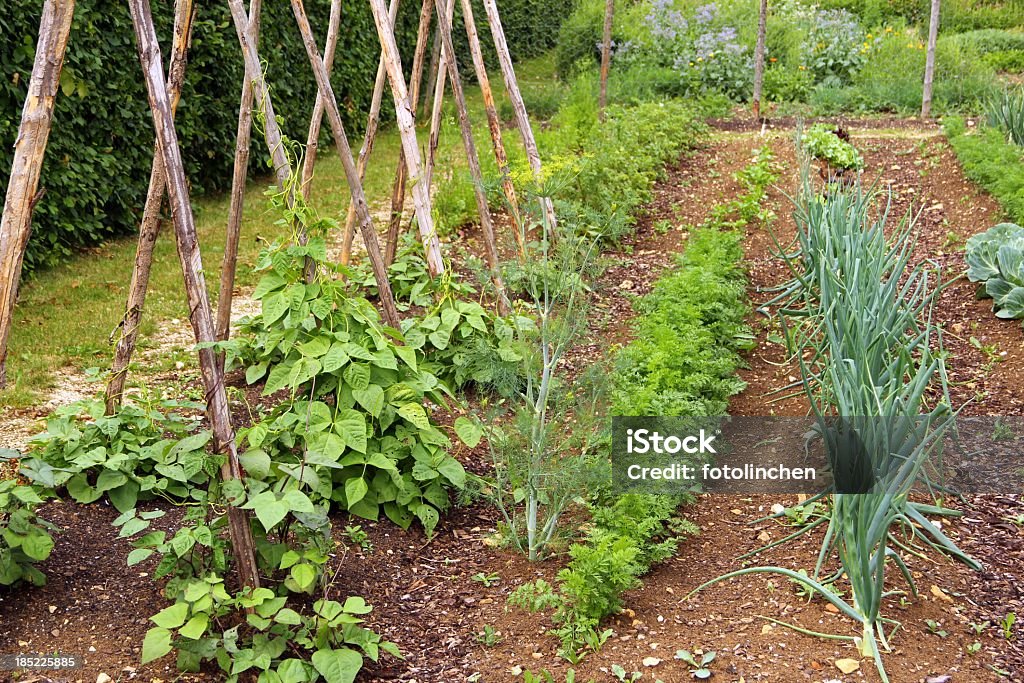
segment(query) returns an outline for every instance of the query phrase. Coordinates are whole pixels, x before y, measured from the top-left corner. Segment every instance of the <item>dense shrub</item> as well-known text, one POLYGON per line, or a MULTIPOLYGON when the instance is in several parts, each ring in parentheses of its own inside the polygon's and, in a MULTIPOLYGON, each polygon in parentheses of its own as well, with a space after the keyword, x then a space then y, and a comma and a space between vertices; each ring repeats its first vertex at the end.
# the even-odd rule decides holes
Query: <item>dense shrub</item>
MULTIPOLYGON (((921 106, 925 57, 924 44, 914 31, 884 33, 873 41, 866 63, 848 88, 820 87, 812 93, 810 100, 816 114, 828 115, 843 111, 888 111, 902 113, 917 113, 921 106)), ((933 110, 937 112, 976 111, 989 99, 995 87, 995 75, 992 69, 981 61, 973 49, 949 36, 939 38, 936 53, 936 71, 933 95, 933 110)))
MULTIPOLYGON (((954 33, 987 28, 1012 28, 1024 24, 1024 7, 1013 0, 942 0, 940 24, 944 32, 954 33)), ((888 21, 900 20, 914 24, 927 24, 929 17, 929 3, 925 0, 819 0, 818 4, 824 7, 845 9, 858 15, 866 26, 877 26, 888 21)))
POLYGON ((958 43, 977 52, 983 61, 997 71, 1008 72, 1015 72, 1024 71, 1024 32, 993 29, 985 29, 958 34, 953 39, 958 43))
MULTIPOLYGON (((58 261, 76 248, 135 230, 148 182, 154 139, 128 7, 112 0, 79 0, 76 11, 40 187, 48 190, 35 209, 32 238, 25 263, 29 268, 58 261)), ((243 72, 238 43, 226 3, 200 3, 177 126, 188 176, 195 194, 218 191, 230 184, 239 93, 243 72)), ((304 142, 316 87, 288 2, 264 5, 260 44, 276 110, 288 135, 304 142)), ((0 14, 0 185, 6 185, 37 38, 41 4, 35 0, 11 0, 0 14)), ((380 48, 368 3, 345 3, 332 80, 350 138, 361 136, 380 48)), ((535 0, 512 0, 501 4, 503 22, 513 55, 523 57, 549 47, 565 8, 535 0)), ((416 3, 403 4, 396 32, 401 53, 411 60, 419 12, 416 3)), ((159 2, 152 7, 158 35, 167 46, 173 19, 172 2, 159 2)), ((322 40, 331 1, 311 0, 306 3, 312 24, 322 40)), ((251 171, 267 170, 261 139, 255 138, 251 171)), ((477 19, 486 51, 494 51, 482 6, 477 19)), ((386 95, 383 121, 390 120, 390 97, 386 95)), ((464 52, 460 62, 471 69, 471 61, 464 52)))

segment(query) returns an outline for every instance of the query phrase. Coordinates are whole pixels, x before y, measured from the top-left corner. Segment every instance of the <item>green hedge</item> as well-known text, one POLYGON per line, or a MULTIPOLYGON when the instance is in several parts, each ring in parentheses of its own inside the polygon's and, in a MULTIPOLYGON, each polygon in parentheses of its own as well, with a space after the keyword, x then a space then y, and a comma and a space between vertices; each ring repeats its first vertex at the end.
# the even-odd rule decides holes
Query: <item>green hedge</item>
MULTIPOLYGON (((58 262, 74 250, 136 229, 147 185, 152 153, 153 135, 128 7, 118 0, 78 0, 41 183, 47 193, 36 207, 26 265, 29 269, 58 262)), ((229 187, 243 67, 237 40, 226 2, 198 3, 199 11, 177 126, 189 179, 195 194, 220 191, 229 187)), ((260 44, 275 107, 287 135, 304 142, 316 87, 288 2, 264 3, 260 44)), ((38 0, 9 0, 0 16, 0 185, 6 185, 37 37, 41 4, 38 0)), ((350 137, 361 136, 380 48, 368 2, 345 2, 332 79, 350 137)), ((545 48, 557 33, 557 14, 538 0, 502 1, 503 21, 514 56, 523 57, 545 48)), ((407 1, 402 5, 396 35, 402 55, 411 61, 420 4, 407 1)), ((153 3, 154 18, 162 44, 168 46, 173 20, 173 2, 166 0, 153 3)), ((306 7, 319 42, 329 14, 330 0, 307 0, 306 7)), ((267 171, 261 140, 255 141, 251 172, 267 171)), ((490 34, 481 5, 478 20, 481 35, 490 47, 490 34)), ((384 121, 391 117, 390 97, 385 97, 384 121)), ((467 54, 462 61, 472 68, 467 54)))

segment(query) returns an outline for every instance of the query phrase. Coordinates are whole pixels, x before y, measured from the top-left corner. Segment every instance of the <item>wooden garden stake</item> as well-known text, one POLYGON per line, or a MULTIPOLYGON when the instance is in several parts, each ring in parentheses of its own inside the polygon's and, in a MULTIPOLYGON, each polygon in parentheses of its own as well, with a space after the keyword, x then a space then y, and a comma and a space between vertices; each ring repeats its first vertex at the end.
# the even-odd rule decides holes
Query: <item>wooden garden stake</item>
MULTIPOLYGON (((188 190, 165 81, 159 48, 152 20, 149 0, 129 0, 140 60, 144 73, 157 141, 166 175, 166 185, 190 310, 190 318, 197 343, 206 343, 215 341, 214 326, 206 290, 198 241, 188 194, 188 190)), ((212 348, 206 347, 198 351, 206 396, 208 416, 212 430, 215 451, 226 456, 222 471, 222 479, 241 479, 242 472, 235 444, 222 371, 212 348)), ((258 587, 259 578, 248 514, 240 508, 228 507, 229 532, 241 583, 245 586, 258 587)))
MULTIPOLYGON (((460 125, 462 137, 472 181, 485 244, 485 252, 491 276, 495 289, 498 310, 501 315, 507 315, 510 309, 500 272, 500 263, 495 238, 493 222, 489 209, 481 169, 470 123, 464 94, 458 69, 451 34, 451 18, 437 5, 438 27, 442 40, 442 62, 447 65, 460 125)), ((454 0, 449 0, 449 8, 454 7, 454 0)))
MULTIPOLYGON (((125 312, 121 325, 121 335, 117 344, 105 396, 105 413, 111 416, 121 404, 128 371, 135 348, 152 266, 154 247, 162 226, 161 212, 165 195, 166 179, 159 147, 155 144, 148 190, 138 237, 138 244, 125 312)), ((175 7, 175 20, 172 51, 169 68, 167 97, 170 103, 171 116, 174 116, 179 102, 195 15, 193 0, 177 0, 175 7)))
MULTIPOLYGON (((216 323, 217 340, 226 341, 230 333, 230 324, 235 276, 237 268, 237 253, 240 236, 250 152, 254 94, 252 80, 246 75, 243 79, 236 136, 236 144, 225 246, 221 266, 216 323)), ((261 0, 250 0, 249 16, 247 23, 254 42, 258 41, 261 7, 261 0)))
POLYGON ((600 75, 598 110, 600 120, 604 122, 605 116, 605 108, 607 104, 607 86, 610 68, 611 50, 611 42, 614 8, 614 0, 606 0, 606 6, 604 19, 600 75))
POLYGON ((753 104, 753 113, 756 121, 761 118, 761 104, 765 63, 766 26, 767 20, 767 0, 760 0, 759 17, 754 59, 753 104))
MULTIPOLYGON (((337 150, 344 168, 352 197, 351 201, 355 205, 360 224, 360 230, 377 284, 384 321, 393 328, 399 328, 399 316, 385 266, 357 170, 339 111, 337 101, 329 80, 324 64, 319 57, 310 26, 301 0, 291 0, 292 6, 320 92, 323 96, 329 121, 335 141, 337 150)), ((436 255, 439 263, 440 257, 438 249, 436 255)), ((436 236, 432 237, 437 248, 436 236)), ((431 253, 428 249, 428 264, 431 253)))
POLYGON ((501 121, 496 108, 473 14, 471 0, 462 0, 461 6, 476 77, 481 89, 494 153, 498 169, 501 174, 502 188, 516 227, 513 231, 517 245, 520 260, 525 259, 525 249, 524 238, 518 227, 521 223, 518 200, 509 170, 509 165, 504 145, 501 127, 501 121))
MULTIPOLYGON (((315 104, 308 131, 302 170, 301 183, 303 198, 308 200, 313 173, 318 150, 318 141, 325 107, 322 96, 318 91, 316 97, 315 104)), ((341 11, 342 4, 340 0, 332 0, 328 29, 323 56, 323 62, 329 76, 332 69, 340 27, 341 11)))
POLYGON ((931 110, 935 64, 935 57, 937 38, 940 20, 940 0, 931 0, 931 8, 925 72, 923 90, 921 117, 923 120, 931 115, 931 110))
MULTIPOLYGON (((540 156, 519 87, 495 0, 483 0, 506 89, 514 110, 516 122, 522 138, 527 158, 536 182, 540 183, 543 178, 540 156)), ((540 197, 540 203, 547 219, 548 238, 554 240, 557 222, 551 197, 540 197)))
POLYGON ((13 159, 0 226, 0 388, 6 387, 6 363, 7 347, 25 250, 30 236, 32 211, 38 198, 37 189, 52 119, 56 96, 75 6, 74 0, 45 0, 42 13, 33 67, 14 150, 13 159))
MULTIPOLYGON (((432 180, 442 120, 443 101, 448 71, 446 61, 448 57, 447 51, 443 49, 443 41, 440 37, 441 27, 437 26, 438 42, 442 45, 438 63, 439 71, 434 82, 434 91, 431 99, 432 103, 427 156, 423 178, 428 191, 432 186, 432 180)), ((454 11, 454 0, 441 0, 450 27, 454 11)), ((440 10, 437 15, 441 16, 440 10)))
MULTIPOLYGON (((407 167, 404 156, 404 152, 400 149, 391 199, 391 208, 385 246, 385 262, 389 267, 394 261, 396 256, 398 240, 403 213, 407 172, 407 167)), ((423 0, 420 14, 416 46, 413 60, 410 90, 410 97, 414 121, 419 108, 420 91, 433 8, 433 0, 423 0)))
POLYGON ((422 162, 416 136, 415 123, 396 42, 383 0, 370 0, 394 101, 398 126, 404 154, 412 182, 412 195, 419 231, 425 250, 429 274, 435 277, 444 273, 445 268, 441 255, 439 242, 433 223, 429 187, 421 175, 422 162))
MULTIPOLYGON (((357 158, 357 171, 361 183, 365 177, 366 165, 374 144, 380 118, 380 111, 384 89, 387 79, 384 54, 382 50, 379 61, 363 143, 357 158)), ((348 265, 350 261, 356 213, 354 204, 350 203, 347 210, 340 260, 343 265, 348 265)), ((399 0, 391 0, 389 11, 389 17, 392 28, 395 23, 399 4, 399 0)))

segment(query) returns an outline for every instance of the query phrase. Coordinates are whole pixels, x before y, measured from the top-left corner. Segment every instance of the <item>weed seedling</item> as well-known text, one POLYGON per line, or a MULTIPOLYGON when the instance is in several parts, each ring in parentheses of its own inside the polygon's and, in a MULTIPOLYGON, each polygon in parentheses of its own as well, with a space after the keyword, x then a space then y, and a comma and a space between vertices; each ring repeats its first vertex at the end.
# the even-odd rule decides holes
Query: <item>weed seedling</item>
POLYGON ((350 525, 345 528, 344 533, 351 543, 358 545, 364 553, 372 552, 373 548, 373 544, 369 537, 368 533, 362 529, 361 525, 350 525))
POLYGON ((496 573, 486 573, 481 572, 472 576, 471 579, 480 583, 489 588, 500 581, 500 575, 496 573))
POLYGON ((708 666, 716 658, 716 651, 711 651, 703 652, 698 649, 695 653, 701 655, 700 661, 696 659, 695 654, 685 650, 678 650, 675 655, 675 659, 683 661, 691 667, 690 673, 694 678, 702 680, 710 678, 712 673, 708 666))
POLYGON ((629 675, 622 666, 616 664, 611 666, 611 672, 617 681, 628 683, 632 683, 641 679, 643 673, 635 671, 630 674, 629 675))
POLYGON ((991 438, 993 442, 1013 440, 1016 436, 1016 435, 1012 428, 1001 419, 997 419, 994 426, 991 438))
POLYGON ((976 641, 976 642, 966 646, 966 652, 970 655, 975 655, 980 651, 981 647, 981 643, 976 641))
POLYGON ((975 634, 979 636, 991 625, 991 621, 985 621, 981 624, 973 622, 970 625, 975 634))
POLYGON ((940 637, 940 638, 944 638, 948 636, 948 632, 944 630, 940 629, 940 624, 936 621, 928 618, 925 622, 928 628, 929 632, 940 637))
POLYGON ((1014 627, 1016 620, 1016 616, 1015 612, 1008 612, 1000 624, 1004 638, 1009 641, 1015 639, 1014 631, 1014 627))
POLYGON ((491 625, 485 625, 480 633, 477 634, 476 641, 488 647, 492 647, 501 641, 501 636, 499 632, 495 631, 491 625))

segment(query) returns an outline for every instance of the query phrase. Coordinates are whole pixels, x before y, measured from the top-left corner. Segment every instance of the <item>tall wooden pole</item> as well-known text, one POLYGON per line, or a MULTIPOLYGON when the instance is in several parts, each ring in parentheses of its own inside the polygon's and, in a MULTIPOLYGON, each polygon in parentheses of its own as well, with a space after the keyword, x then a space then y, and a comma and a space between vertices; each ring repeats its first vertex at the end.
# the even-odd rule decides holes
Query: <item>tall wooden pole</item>
POLYGON ((6 357, 24 254, 31 231, 31 217, 37 198, 37 189, 52 119, 57 90, 74 12, 75 0, 45 0, 41 18, 33 68, 23 109, 0 226, 0 390, 6 386, 6 357))
POLYGON ((301 0, 291 0, 292 7, 320 92, 324 98, 326 110, 340 159, 344 168, 352 197, 351 201, 355 205, 360 224, 360 230, 377 283, 383 317, 386 323, 393 328, 399 328, 399 317, 383 259, 358 173, 344 128, 337 102, 323 63, 319 57, 310 26, 301 0))
MULTIPOLYGON (((113 414, 121 404, 128 371, 135 348, 150 277, 155 244, 162 227, 161 211, 165 194, 166 179, 159 147, 155 144, 148 190, 139 231, 138 244, 124 317, 121 323, 121 333, 117 344, 105 395, 105 410, 108 415, 113 414)), ((168 95, 172 118, 176 112, 184 80, 185 69, 195 16, 194 0, 177 0, 175 7, 175 17, 173 42, 168 74, 168 95)))
POLYGON ((498 169, 500 173, 503 191, 516 227, 513 231, 517 245, 520 260, 525 259, 525 246, 522 232, 517 228, 521 223, 521 219, 518 200, 509 169, 509 164, 503 140, 501 121, 498 114, 486 67, 474 18, 471 0, 462 0, 461 6, 476 77, 481 89, 493 149, 498 169))
POLYGON ((921 119, 928 118, 931 114, 936 47, 940 18, 940 0, 931 0, 931 9, 924 81, 922 102, 921 119))
MULTIPOLYGON (((438 42, 442 48, 438 59, 439 70, 434 81, 434 90, 431 99, 431 115, 428 142, 427 155, 424 174, 424 182, 428 190, 433 186, 433 175, 442 121, 443 103, 448 71, 447 66, 448 53, 443 48, 443 40, 441 36, 441 27, 437 26, 438 42)), ((445 7, 445 14, 450 25, 454 12, 455 0, 440 0, 440 7, 445 7)))
MULTIPOLYGON (((144 73, 157 141, 166 175, 166 185, 190 310, 190 318, 197 343, 215 342, 215 331, 205 284, 199 246, 162 65, 160 51, 152 21, 149 0, 129 0, 140 60, 144 73)), ((242 471, 236 449, 222 372, 213 349, 206 347, 198 352, 207 401, 207 412, 213 434, 215 451, 226 456, 222 471, 224 480, 242 478, 242 471)), ((235 506, 227 509, 230 536, 241 583, 254 588, 260 584, 248 514, 235 506)))
MULTIPOLYGON (((404 207, 407 167, 403 152, 400 148, 397 168, 392 191, 389 223, 385 243, 385 262, 389 266, 394 262, 397 252, 397 247, 404 207)), ((417 41, 413 60, 410 90, 410 97, 414 121, 419 109, 420 92, 433 9, 434 0, 423 0, 418 27, 417 41)))
MULTIPOLYGON (((227 228, 220 274, 216 319, 217 340, 227 340, 229 336, 234 284, 237 267, 237 255, 244 209, 244 199, 249 163, 254 96, 252 80, 244 74, 240 99, 232 180, 227 228)), ((250 0, 250 5, 247 26, 255 44, 258 40, 261 10, 261 0, 250 0)))
POLYGON ((421 239, 425 248, 428 271, 435 277, 443 273, 445 269, 440 250, 440 244, 433 223, 429 187, 421 175, 422 162, 418 145, 412 108, 392 27, 383 0, 370 0, 394 101, 398 126, 404 154, 412 182, 411 192, 421 239))
MULTIPOLYGON (((318 150, 318 143, 325 106, 322 96, 318 91, 316 97, 313 113, 311 117, 303 160, 301 187, 304 200, 309 200, 310 187, 318 150)), ((332 69, 337 42, 340 31, 341 10, 342 4, 341 0, 332 0, 328 28, 323 57, 324 66, 329 76, 332 69)))
MULTIPOLYGON (((357 158, 357 170, 361 182, 365 178, 365 174, 368 158, 372 150, 379 124, 383 93, 387 78, 385 63, 385 56, 382 50, 379 60, 363 142, 357 158)), ((344 229, 340 260, 343 265, 348 265, 350 261, 356 216, 355 205, 350 203, 348 207, 344 229)), ((395 23, 400 0, 391 0, 389 11, 389 18, 393 28, 395 23)))
MULTIPOLYGON (((495 0, 483 0, 507 93, 512 104, 516 120, 523 142, 527 158, 536 181, 540 182, 543 176, 540 156, 519 87, 495 0)), ((546 216, 549 233, 548 237, 554 239, 557 222, 551 197, 540 197, 540 204, 546 216)))
POLYGON ((614 0, 606 0, 606 6, 604 19, 600 76, 598 110, 599 119, 604 122, 605 114, 605 108, 607 104, 607 86, 610 68, 611 50, 611 43, 614 8, 614 0))
POLYGON ((767 0, 760 0, 759 17, 754 59, 754 74, 752 102, 752 107, 755 120, 761 119, 761 106, 765 60, 766 31, 767 15, 767 0))
MULTIPOLYGON (((472 181, 485 244, 485 252, 491 277, 495 290, 498 311, 502 315, 508 315, 510 309, 500 271, 500 260, 496 244, 493 221, 489 210, 483 177, 469 119, 465 97, 458 69, 451 33, 451 18, 437 5, 438 27, 442 40, 442 59, 447 65, 458 115, 462 137, 472 181)), ((454 6, 454 0, 448 0, 450 6, 454 6)))

